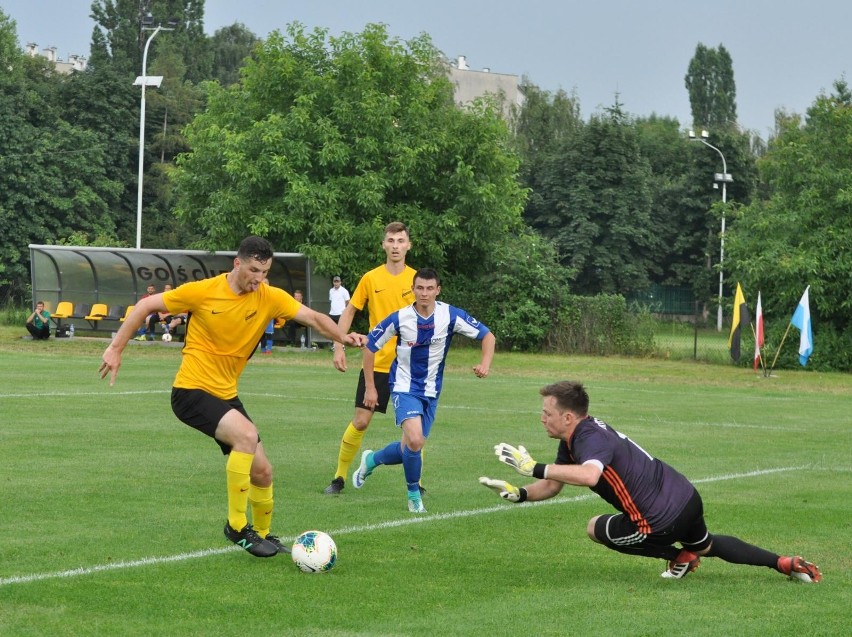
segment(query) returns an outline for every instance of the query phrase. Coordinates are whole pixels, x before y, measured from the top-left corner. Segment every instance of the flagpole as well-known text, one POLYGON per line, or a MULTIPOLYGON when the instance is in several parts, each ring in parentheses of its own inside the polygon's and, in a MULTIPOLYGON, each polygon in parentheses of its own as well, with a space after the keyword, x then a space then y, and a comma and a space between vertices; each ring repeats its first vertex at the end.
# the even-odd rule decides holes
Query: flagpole
MULTIPOLYGON (((756 347, 758 352, 758 355, 763 372, 764 377, 768 376, 767 375, 766 366, 761 351, 760 353, 760 348, 759 343, 756 347)), ((755 327, 753 323, 750 323, 754 338, 757 344, 757 337, 755 327)))
POLYGON ((777 361, 777 360, 786 338, 792 326, 792 322, 789 323, 785 332, 783 336, 780 344, 777 350, 770 369, 769 372, 771 374, 777 361))

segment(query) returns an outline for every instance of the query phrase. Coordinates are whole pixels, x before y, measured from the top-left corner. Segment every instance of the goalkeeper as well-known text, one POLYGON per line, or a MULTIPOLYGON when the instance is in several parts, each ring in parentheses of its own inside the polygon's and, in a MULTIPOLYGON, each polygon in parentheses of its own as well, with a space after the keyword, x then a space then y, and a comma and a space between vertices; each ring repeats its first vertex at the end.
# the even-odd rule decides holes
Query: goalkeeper
POLYGON ((693 485, 671 466, 653 457, 631 440, 602 421, 588 415, 589 396, 581 383, 564 381, 541 388, 543 403, 541 421, 549 437, 560 440, 554 464, 537 463, 523 446, 515 447, 502 442, 494 448, 498 460, 512 467, 520 474, 539 479, 526 487, 517 487, 505 481, 482 477, 479 482, 513 503, 544 500, 558 495, 565 484, 588 487, 617 509, 619 513, 598 515, 588 521, 587 532, 591 540, 621 553, 667 560, 667 567, 661 577, 678 579, 697 569, 702 556, 719 558, 732 563, 769 567, 792 578, 811 583, 818 583, 822 577, 819 567, 797 556, 781 556, 731 536, 709 534, 704 520, 702 499, 693 485))

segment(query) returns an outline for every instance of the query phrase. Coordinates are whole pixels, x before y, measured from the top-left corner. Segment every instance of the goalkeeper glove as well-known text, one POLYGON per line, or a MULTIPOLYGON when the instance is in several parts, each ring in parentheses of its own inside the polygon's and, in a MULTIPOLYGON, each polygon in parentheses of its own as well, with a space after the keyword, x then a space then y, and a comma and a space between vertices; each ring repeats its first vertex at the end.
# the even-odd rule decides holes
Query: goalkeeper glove
POLYGON ((494 447, 495 454, 500 461, 512 467, 519 473, 526 476, 532 476, 540 479, 546 477, 546 465, 541 463, 536 462, 522 445, 516 448, 506 443, 501 443, 494 447))
POLYGON ((526 489, 516 487, 507 482, 500 480, 491 479, 487 477, 479 477, 480 484, 492 490, 503 498, 511 502, 517 503, 524 502, 527 498, 527 494, 526 489))

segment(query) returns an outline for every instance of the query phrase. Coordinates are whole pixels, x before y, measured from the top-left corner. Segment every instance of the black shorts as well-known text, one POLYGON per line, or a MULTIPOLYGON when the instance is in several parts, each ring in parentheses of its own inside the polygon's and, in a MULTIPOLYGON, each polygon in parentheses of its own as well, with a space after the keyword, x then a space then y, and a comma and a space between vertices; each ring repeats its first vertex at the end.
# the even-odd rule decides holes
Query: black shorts
POLYGON ((626 514, 606 514, 599 517, 595 524, 595 537, 604 544, 616 550, 640 546, 669 546, 677 542, 689 551, 696 552, 706 549, 712 541, 712 537, 707 530, 703 515, 703 503, 698 492, 694 491, 693 495, 674 522, 666 528, 654 531, 649 534, 642 533, 626 514))
POLYGON ((386 412, 390 397, 389 380, 389 373, 385 372, 373 372, 378 397, 377 406, 373 409, 369 408, 364 405, 364 398, 366 389, 365 378, 363 369, 360 370, 359 381, 356 394, 355 407, 375 411, 385 414, 386 412))
POLYGON ((215 438, 215 432, 221 419, 232 409, 236 409, 249 420, 252 421, 238 397, 228 400, 220 399, 200 389, 188 389, 173 387, 171 398, 172 409, 177 418, 186 424, 214 439, 221 449, 223 454, 228 455, 231 450, 231 446, 221 442, 215 438))

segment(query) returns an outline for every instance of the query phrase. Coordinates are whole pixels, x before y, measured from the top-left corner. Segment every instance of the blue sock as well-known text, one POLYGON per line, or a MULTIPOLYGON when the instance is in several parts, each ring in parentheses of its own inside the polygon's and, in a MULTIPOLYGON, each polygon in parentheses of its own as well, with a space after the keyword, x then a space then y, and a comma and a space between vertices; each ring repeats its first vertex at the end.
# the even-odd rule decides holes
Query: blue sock
MULTIPOLYGON (((403 455, 401 449, 401 443, 398 441, 394 441, 383 448, 373 453, 372 458, 374 465, 397 465, 403 463, 403 455)), ((367 468, 372 469, 372 467, 367 468)))
POLYGON ((419 494, 419 483, 422 471, 422 463, 421 450, 413 451, 406 446, 402 451, 402 461, 405 477, 409 492, 416 489, 419 494))

